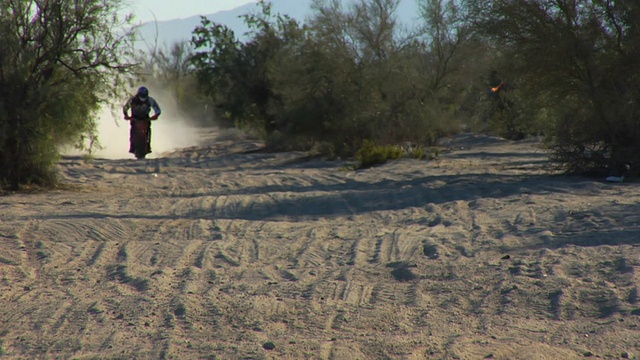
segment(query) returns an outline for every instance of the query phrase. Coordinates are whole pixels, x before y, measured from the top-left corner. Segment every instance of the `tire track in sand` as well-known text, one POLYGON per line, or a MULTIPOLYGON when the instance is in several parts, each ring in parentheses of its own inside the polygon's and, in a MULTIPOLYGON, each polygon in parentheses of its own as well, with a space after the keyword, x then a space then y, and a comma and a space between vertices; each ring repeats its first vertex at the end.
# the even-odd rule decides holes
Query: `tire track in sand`
POLYGON ((212 302, 208 294, 216 283, 217 275, 215 271, 209 267, 211 263, 210 254, 220 236, 217 226, 210 220, 193 218, 189 219, 174 220, 163 222, 158 228, 158 238, 172 240, 156 244, 151 259, 144 258, 144 261, 160 269, 155 272, 154 280, 156 300, 156 306, 162 314, 155 324, 161 331, 161 335, 155 341, 154 348, 163 349, 158 353, 159 358, 169 358, 181 348, 186 345, 191 346, 191 341, 198 343, 194 333, 196 326, 202 326, 201 320, 196 314, 210 313, 215 316, 219 311, 216 304, 212 302), (177 254, 169 257, 168 254, 177 254))
POLYGON ((125 224, 121 220, 104 218, 106 219, 83 219, 74 221, 62 220, 47 220, 39 222, 36 228, 32 231, 30 237, 42 239, 56 239, 49 241, 43 241, 36 244, 39 249, 37 257, 47 260, 48 268, 62 269, 75 267, 96 266, 109 251, 113 252, 117 243, 125 243, 131 238, 132 232, 131 227, 125 224))

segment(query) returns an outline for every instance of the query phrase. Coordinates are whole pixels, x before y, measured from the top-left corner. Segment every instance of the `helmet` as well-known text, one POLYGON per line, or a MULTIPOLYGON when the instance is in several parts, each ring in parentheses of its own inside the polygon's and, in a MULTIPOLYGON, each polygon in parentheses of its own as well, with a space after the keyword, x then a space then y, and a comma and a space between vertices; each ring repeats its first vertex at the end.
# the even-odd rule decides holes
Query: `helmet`
POLYGON ((146 100, 149 94, 149 90, 145 86, 141 86, 138 90, 137 92, 137 96, 142 100, 146 100))

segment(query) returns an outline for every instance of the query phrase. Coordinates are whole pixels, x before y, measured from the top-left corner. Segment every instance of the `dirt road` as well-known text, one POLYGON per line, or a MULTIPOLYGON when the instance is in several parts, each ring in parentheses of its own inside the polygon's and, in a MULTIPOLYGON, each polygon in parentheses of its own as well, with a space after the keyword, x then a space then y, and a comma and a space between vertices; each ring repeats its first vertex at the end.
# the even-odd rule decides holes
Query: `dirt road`
POLYGON ((146 161, 64 158, 59 167, 68 190, 0 197, 0 358, 15 359, 486 359, 568 359, 595 356, 616 358, 640 356, 640 302, 638 268, 640 264, 640 187, 638 183, 607 184, 593 179, 553 175, 544 153, 533 141, 516 143, 488 137, 462 136, 444 143, 449 150, 434 161, 400 160, 367 170, 347 170, 347 163, 307 159, 300 153, 273 154, 253 151, 260 145, 249 141, 216 141, 208 146, 189 148, 146 161))

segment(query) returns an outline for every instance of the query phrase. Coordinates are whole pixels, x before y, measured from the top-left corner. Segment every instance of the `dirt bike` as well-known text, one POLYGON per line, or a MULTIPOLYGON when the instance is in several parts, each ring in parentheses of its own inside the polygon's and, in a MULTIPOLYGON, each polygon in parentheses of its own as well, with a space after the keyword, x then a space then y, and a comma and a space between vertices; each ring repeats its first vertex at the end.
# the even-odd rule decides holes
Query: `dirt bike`
POLYGON ((127 119, 130 120, 132 125, 132 132, 130 140, 131 144, 130 144, 136 159, 144 159, 146 155, 150 153, 150 133, 151 121, 158 119, 155 116, 147 119, 141 119, 131 118, 127 119))

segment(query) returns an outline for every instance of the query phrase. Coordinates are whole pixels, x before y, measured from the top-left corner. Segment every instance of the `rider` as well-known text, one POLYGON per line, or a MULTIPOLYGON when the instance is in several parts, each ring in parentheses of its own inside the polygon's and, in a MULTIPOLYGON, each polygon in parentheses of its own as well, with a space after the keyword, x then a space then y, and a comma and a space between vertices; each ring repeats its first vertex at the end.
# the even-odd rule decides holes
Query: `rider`
MULTIPOLYGON (((129 152, 134 153, 133 145, 132 142, 134 134, 134 124, 136 120, 156 120, 162 112, 156 100, 149 96, 149 91, 147 87, 141 85, 135 95, 130 98, 123 107, 124 120, 131 120, 130 137, 130 147, 129 152), (150 117, 149 115, 152 108, 154 111, 154 115, 150 117), (131 116, 127 115, 130 108, 131 110, 131 116)), ((149 125, 147 140, 147 153, 151 153, 150 141, 151 137, 151 130, 149 125)))

